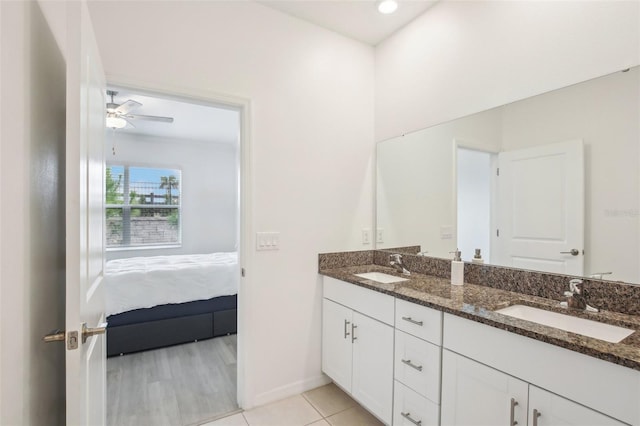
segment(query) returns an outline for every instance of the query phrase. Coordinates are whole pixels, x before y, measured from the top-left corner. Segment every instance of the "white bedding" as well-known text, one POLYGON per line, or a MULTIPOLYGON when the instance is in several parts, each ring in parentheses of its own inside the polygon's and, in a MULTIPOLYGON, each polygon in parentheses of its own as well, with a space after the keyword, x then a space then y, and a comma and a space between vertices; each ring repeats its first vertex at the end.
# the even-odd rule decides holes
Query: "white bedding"
POLYGON ((107 316, 141 308, 146 308, 169 303, 180 303, 197 300, 206 300, 214 297, 237 294, 239 274, 238 269, 237 252, 207 254, 141 257, 113 260, 106 263, 104 280, 107 316))

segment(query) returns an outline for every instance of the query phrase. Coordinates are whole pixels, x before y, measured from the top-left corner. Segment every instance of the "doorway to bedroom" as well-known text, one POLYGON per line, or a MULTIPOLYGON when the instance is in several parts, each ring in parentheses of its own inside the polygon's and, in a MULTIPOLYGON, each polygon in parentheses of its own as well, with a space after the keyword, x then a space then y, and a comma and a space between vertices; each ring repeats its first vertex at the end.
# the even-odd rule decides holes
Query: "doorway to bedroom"
POLYGON ((112 425, 130 424, 147 425, 165 424, 182 425, 200 424, 237 410, 237 299, 241 271, 238 260, 240 241, 240 155, 241 109, 119 87, 108 87, 105 186, 105 239, 106 245, 105 292, 107 321, 107 424, 112 425))

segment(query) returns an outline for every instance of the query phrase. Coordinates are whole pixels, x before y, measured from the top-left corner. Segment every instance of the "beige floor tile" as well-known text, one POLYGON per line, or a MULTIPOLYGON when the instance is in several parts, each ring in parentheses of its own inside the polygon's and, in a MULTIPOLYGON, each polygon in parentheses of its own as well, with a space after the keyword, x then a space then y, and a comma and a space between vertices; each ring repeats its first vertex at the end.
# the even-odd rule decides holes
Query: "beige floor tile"
POLYGON ((321 413, 323 417, 328 417, 335 414, 357 405, 357 403, 348 395, 333 383, 305 392, 303 396, 321 413))
POLYGON ((200 426, 248 426, 248 425, 242 413, 238 413, 236 414, 219 419, 202 425, 200 426))
POLYGON ((318 411, 301 395, 297 395, 292 397, 263 406, 246 411, 243 413, 247 422, 251 426, 302 426, 310 424, 323 418, 318 411))
POLYGON ((363 408, 359 406, 356 406, 329 417, 326 420, 333 426, 384 426, 381 422, 363 408))
POLYGON ((307 426, 330 426, 330 425, 326 420, 322 419, 321 420, 314 422, 307 426))

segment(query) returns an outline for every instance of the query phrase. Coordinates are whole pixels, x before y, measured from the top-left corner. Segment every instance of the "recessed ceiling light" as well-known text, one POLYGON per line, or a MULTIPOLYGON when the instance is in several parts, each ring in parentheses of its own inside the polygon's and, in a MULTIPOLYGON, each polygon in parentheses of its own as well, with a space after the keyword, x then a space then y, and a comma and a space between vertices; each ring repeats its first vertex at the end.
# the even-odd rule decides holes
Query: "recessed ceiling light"
POLYGON ((380 13, 386 14, 390 14, 394 12, 395 12, 398 7, 398 4, 396 0, 383 0, 378 3, 378 9, 380 13))

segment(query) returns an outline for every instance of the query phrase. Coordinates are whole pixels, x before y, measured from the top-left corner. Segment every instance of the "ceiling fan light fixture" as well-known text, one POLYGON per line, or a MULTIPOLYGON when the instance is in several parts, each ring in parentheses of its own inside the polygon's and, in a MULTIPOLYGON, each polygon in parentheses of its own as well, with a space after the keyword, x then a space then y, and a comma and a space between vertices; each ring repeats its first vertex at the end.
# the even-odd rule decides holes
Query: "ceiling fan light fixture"
POLYGON ((110 113, 110 114, 107 115, 106 120, 106 126, 110 128, 116 129, 120 129, 125 127, 127 125, 127 121, 123 118, 110 113))
POLYGON ((377 7, 378 7, 378 11, 383 14, 390 14, 396 11, 398 7, 398 4, 396 0, 383 0, 378 2, 377 7))

